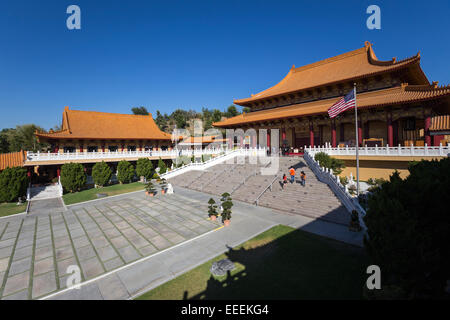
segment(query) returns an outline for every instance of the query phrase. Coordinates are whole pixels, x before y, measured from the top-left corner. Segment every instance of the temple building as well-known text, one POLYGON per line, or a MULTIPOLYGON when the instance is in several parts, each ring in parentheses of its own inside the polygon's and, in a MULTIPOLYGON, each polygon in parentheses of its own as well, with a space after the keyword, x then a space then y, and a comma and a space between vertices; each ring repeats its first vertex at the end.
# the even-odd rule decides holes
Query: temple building
MULTIPOLYGON (((252 111, 212 124, 216 127, 240 129, 268 129, 266 144, 270 146, 270 129, 279 129, 280 145, 286 145, 301 152, 304 146, 312 146, 351 147, 356 145, 355 121, 353 108, 332 119, 326 114, 329 108, 352 89, 356 83, 358 114, 358 146, 378 147, 393 146, 437 146, 450 142, 450 124, 439 118, 450 114, 450 86, 438 86, 437 82, 430 83, 420 65, 420 53, 401 61, 394 58, 388 61, 378 60, 370 43, 366 41, 363 47, 353 51, 297 68, 293 66, 282 80, 272 87, 243 99, 235 100, 234 103, 248 108, 252 111), (432 119, 439 124, 439 130, 434 130, 432 119)), ((253 138, 252 145, 264 143, 253 138)))

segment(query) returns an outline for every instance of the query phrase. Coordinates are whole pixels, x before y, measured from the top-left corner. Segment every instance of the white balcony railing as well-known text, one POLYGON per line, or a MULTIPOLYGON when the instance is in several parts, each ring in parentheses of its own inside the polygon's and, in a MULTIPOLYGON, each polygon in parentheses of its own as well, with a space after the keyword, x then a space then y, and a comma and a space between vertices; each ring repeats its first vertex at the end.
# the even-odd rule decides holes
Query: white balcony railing
POLYGON ((36 152, 38 153, 27 152, 27 157, 26 161, 32 162, 35 161, 60 161, 83 160, 96 160, 119 159, 150 157, 168 157, 175 158, 181 156, 190 156, 194 155, 199 158, 203 155, 221 154, 227 149, 219 148, 211 148, 213 149, 195 150, 176 150, 154 151, 128 151, 118 152, 120 151, 112 152, 83 152, 49 153, 51 152, 44 153, 36 152))
MULTIPOLYGON (((391 146, 381 147, 376 146, 374 147, 369 147, 365 146, 359 148, 359 156, 394 156, 398 157, 407 156, 450 156, 450 146, 435 146, 431 147, 426 145, 422 147, 416 146, 404 147, 406 146, 389 147, 391 146)), ((324 152, 331 156, 336 155, 346 156, 347 155, 356 155, 356 147, 332 147, 326 146, 306 147, 305 145, 305 151, 309 152, 312 155, 319 152, 324 152)))

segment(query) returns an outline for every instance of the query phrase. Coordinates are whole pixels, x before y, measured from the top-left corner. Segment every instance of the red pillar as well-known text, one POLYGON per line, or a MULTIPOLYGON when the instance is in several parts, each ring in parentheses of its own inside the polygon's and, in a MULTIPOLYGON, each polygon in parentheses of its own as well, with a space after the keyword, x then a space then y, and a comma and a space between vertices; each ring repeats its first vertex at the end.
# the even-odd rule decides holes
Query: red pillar
POLYGON ((425 138, 425 142, 428 146, 432 146, 431 141, 430 129, 429 131, 431 124, 431 118, 429 115, 425 117, 425 126, 424 130, 425 138))
POLYGON ((362 133, 362 121, 360 120, 358 120, 358 145, 361 146, 362 146, 362 140, 363 142, 362 133))
POLYGON ((331 133, 332 143, 332 147, 335 148, 337 144, 336 141, 336 124, 334 119, 333 118, 331 125, 331 133))
POLYGON ((268 129, 267 132, 267 146, 269 149, 271 145, 270 130, 270 129, 268 129))
POLYGON ((282 140, 283 142, 286 138, 286 133, 285 128, 282 128, 282 140))
POLYGON ((310 121, 310 146, 314 146, 314 130, 312 121, 310 121))
POLYGON ((57 170, 57 177, 60 177, 60 167, 58 167, 57 170))
POLYGON ((388 128, 388 143, 391 148, 393 145, 393 129, 392 118, 392 114, 390 113, 388 113, 388 122, 387 120, 388 128))

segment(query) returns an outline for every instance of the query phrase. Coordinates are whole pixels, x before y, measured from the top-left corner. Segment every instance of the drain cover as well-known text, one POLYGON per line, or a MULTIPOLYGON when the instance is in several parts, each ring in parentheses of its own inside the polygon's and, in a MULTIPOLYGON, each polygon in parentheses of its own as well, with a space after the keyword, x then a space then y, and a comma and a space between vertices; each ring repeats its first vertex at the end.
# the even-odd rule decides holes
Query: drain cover
POLYGON ((213 263, 210 270, 212 274, 216 276, 220 276, 225 275, 227 271, 230 271, 236 268, 235 267, 234 263, 231 260, 227 259, 223 259, 219 261, 213 263))

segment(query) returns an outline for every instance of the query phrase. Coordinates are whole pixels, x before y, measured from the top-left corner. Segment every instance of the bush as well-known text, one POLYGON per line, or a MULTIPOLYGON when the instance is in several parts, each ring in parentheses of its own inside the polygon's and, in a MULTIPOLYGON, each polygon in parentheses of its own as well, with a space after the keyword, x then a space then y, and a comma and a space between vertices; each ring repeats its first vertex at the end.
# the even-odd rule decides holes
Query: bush
POLYGON ((215 216, 217 217, 218 214, 217 209, 217 205, 214 199, 212 198, 210 198, 208 202, 208 217, 215 216))
POLYGON ((118 169, 117 178, 121 184, 131 182, 134 176, 135 172, 134 168, 131 163, 125 160, 123 160, 118 163, 117 171, 118 169))
POLYGON ((5 168, 0 174, 0 202, 10 202, 17 201, 21 197, 26 196, 28 182, 26 169, 19 167, 14 167, 12 168, 5 168))
POLYGON ((407 298, 440 298, 445 295, 444 290, 446 283, 450 276, 450 216, 448 212, 448 204, 446 200, 450 191, 450 158, 445 158, 439 161, 423 161, 409 168, 410 175, 405 179, 400 178, 399 173, 395 172, 381 188, 377 188, 369 198, 367 214, 364 219, 365 223, 368 228, 368 236, 364 240, 364 245, 371 259, 371 263, 379 266, 383 272, 384 286, 388 285, 398 287, 407 294, 407 298))
POLYGON ((159 174, 155 172, 152 177, 152 179, 156 179, 158 182, 160 180, 160 176, 158 175, 159 174))
POLYGON ((154 170, 153 169, 152 161, 147 158, 141 158, 139 159, 138 159, 136 167, 136 173, 138 177, 145 177, 146 180, 151 179, 154 170))
POLYGON ((83 168, 82 164, 78 163, 67 163, 62 165, 60 174, 61 182, 63 188, 71 192, 78 191, 86 184, 86 175, 83 168))
POLYGON ((145 189, 147 192, 155 194, 156 192, 156 188, 155 188, 153 183, 150 181, 145 185, 145 189))
POLYGON ((231 219, 231 215, 232 211, 231 209, 233 205, 232 200, 232 199, 229 193, 226 192, 221 195, 222 207, 223 208, 222 215, 222 221, 229 220, 231 219))
POLYGON ((315 154, 314 159, 319 162, 320 166, 330 169, 332 169, 334 174, 339 175, 345 167, 344 161, 342 160, 331 157, 327 154, 323 152, 320 152, 315 154))
POLYGON ((341 184, 345 186, 346 185, 348 184, 348 178, 344 176, 345 177, 339 177, 340 181, 341 184))
POLYGON ((160 169, 159 173, 160 175, 166 173, 167 169, 167 167, 163 160, 160 158, 158 162, 158 166, 160 169))
POLYGON ((92 172, 92 176, 95 184, 101 187, 107 185, 110 180, 112 175, 112 171, 108 165, 104 161, 97 163, 93 166, 92 172))

